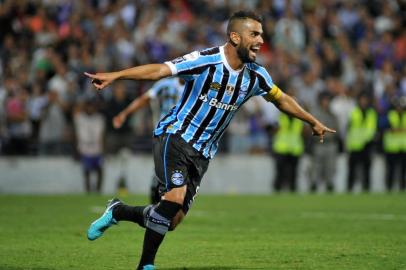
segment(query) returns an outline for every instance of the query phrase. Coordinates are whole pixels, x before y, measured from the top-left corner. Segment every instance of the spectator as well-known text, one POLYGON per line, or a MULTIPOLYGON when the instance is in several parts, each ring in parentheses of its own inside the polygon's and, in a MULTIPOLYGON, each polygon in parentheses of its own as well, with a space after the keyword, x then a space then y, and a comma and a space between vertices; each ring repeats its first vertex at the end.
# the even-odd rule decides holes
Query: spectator
POLYGON ((84 176, 85 190, 87 193, 94 192, 100 193, 102 189, 103 179, 103 153, 104 147, 105 125, 105 120, 102 114, 97 111, 96 105, 95 101, 88 100, 83 104, 82 108, 78 107, 74 115, 74 122, 76 134, 77 148, 82 164, 84 176), (96 172, 96 186, 92 185, 91 178, 93 172, 96 172))
POLYGON ((32 86, 31 95, 28 102, 28 109, 29 117, 32 127, 31 145, 33 154, 38 154, 39 135, 42 115, 44 109, 47 104, 47 97, 43 90, 42 86, 37 83, 32 86))
POLYGON ((292 51, 297 52, 303 50, 305 45, 305 41, 304 28, 303 23, 295 18, 291 9, 287 8, 285 11, 286 15, 279 20, 277 22, 275 26, 275 34, 274 38, 275 46, 280 47, 287 51, 291 52, 292 51))
POLYGON ((293 81, 294 89, 300 89, 297 94, 297 98, 298 98, 305 108, 309 109, 317 106, 319 93, 324 89, 324 83, 318 76, 312 68, 308 67, 304 73, 302 77, 298 77, 293 81))
POLYGON ((5 153, 11 155, 25 155, 29 153, 29 141, 31 134, 31 126, 28 115, 27 109, 28 95, 28 91, 24 89, 19 88, 19 86, 15 84, 16 88, 12 89, 9 89, 9 94, 5 101, 5 109, 7 128, 8 141, 5 146, 5 153))
POLYGON ((73 72, 68 71, 66 64, 62 62, 62 60, 58 58, 56 58, 53 63, 56 71, 55 75, 49 80, 48 85, 48 89, 52 89, 52 90, 57 92, 60 103, 61 101, 62 108, 64 108, 64 104, 67 100, 68 99, 68 95, 69 81, 73 81, 76 80, 75 75, 73 72))
MULTIPOLYGON (((224 42, 223 32, 226 18, 237 9, 252 9, 264 16, 264 44, 258 61, 266 67, 272 69, 273 79, 285 90, 290 82, 294 82, 299 100, 309 107, 314 106, 318 93, 325 89, 332 94, 331 107, 339 122, 340 138, 344 140, 349 113, 355 104, 353 97, 363 90, 374 91, 373 103, 384 104, 389 87, 406 95, 406 86, 404 4, 400 1, 344 1, 340 0, 324 1, 283 0, 269 1, 208 1, 204 0, 148 1, 23 1, 2 0, 0 7, 0 89, 4 89, 9 78, 15 78, 23 89, 31 90, 39 84, 47 97, 49 88, 59 92, 59 108, 64 116, 64 135, 54 142, 74 147, 68 131, 73 131, 72 109, 80 99, 89 97, 90 83, 81 75, 84 70, 115 70, 138 64, 168 59, 192 50, 224 42), (203 30, 198 33, 194 30, 197 26, 203 30)), ((233 132, 239 132, 241 136, 250 136, 249 128, 262 132, 263 118, 269 118, 258 104, 254 104, 252 111, 259 112, 250 120, 242 111, 239 128, 228 130, 229 138, 233 138, 233 132)), ((151 146, 144 138, 150 131, 151 114, 143 113, 134 118, 138 132, 131 133, 130 124, 125 124, 129 136, 124 136, 124 140, 130 137, 143 143, 132 147, 145 149, 151 146)), ((38 99, 32 90, 28 95, 29 116, 38 115, 38 107, 33 111, 31 102, 38 99)), ((103 103, 117 103, 116 98, 106 90, 103 94, 103 103)), ((110 140, 119 134, 106 124, 106 135, 110 140)), ((5 126, 5 112, 3 112, 3 127, 0 131, 3 143, 8 130, 5 126)), ((133 86, 137 95, 146 90, 145 85, 139 84, 133 86)), ((116 113, 109 109, 103 112, 107 119, 116 113)), ((380 113, 385 117, 385 110, 379 107, 380 113)), ((250 148, 241 146, 240 150, 250 148)), ((67 154, 65 147, 61 151, 67 154)))
MULTIPOLYGON (((331 192, 334 191, 334 179, 336 171, 336 167, 338 152, 338 139, 337 141, 338 134, 331 134, 334 136, 325 137, 323 144, 316 144, 312 145, 312 160, 311 183, 310 188, 312 192, 316 192, 321 184, 325 184, 327 191, 331 192)), ((338 122, 336 116, 331 112, 330 104, 332 95, 328 92, 321 92, 318 96, 317 101, 318 101, 317 105, 311 108, 310 112, 319 119, 333 128, 338 129, 338 122)))
POLYGON ((42 112, 41 122, 39 134, 39 148, 40 154, 49 155, 60 155, 65 153, 64 144, 65 138, 66 122, 63 109, 63 105, 61 100, 59 96, 59 92, 53 89, 49 89, 47 96, 47 102, 42 112))
POLYGON ((348 123, 350 118, 350 114, 353 110, 356 104, 355 100, 350 93, 349 89, 342 84, 337 78, 331 78, 327 79, 326 87, 328 92, 332 93, 333 97, 330 104, 331 110, 337 119, 338 123, 338 130, 339 148, 341 152, 344 151, 344 144, 346 137, 348 127, 348 123))
POLYGON ((118 153, 119 150, 132 144, 132 135, 131 128, 129 122, 127 118, 120 128, 116 129, 112 126, 114 116, 118 114, 126 108, 132 101, 128 95, 126 89, 126 85, 123 83, 118 83, 113 86, 113 95, 112 99, 108 101, 106 106, 109 110, 106 112, 107 118, 107 129, 109 132, 107 135, 106 145, 106 149, 108 153, 118 153))

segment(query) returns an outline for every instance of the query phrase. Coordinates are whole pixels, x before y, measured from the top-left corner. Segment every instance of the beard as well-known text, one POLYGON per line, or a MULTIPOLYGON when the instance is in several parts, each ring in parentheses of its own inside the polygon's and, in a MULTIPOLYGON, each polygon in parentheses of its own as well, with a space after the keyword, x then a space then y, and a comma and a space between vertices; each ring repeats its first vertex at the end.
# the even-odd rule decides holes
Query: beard
POLYGON ((254 59, 250 58, 249 54, 250 50, 244 47, 240 45, 240 46, 237 47, 237 54, 242 62, 245 63, 250 63, 255 61, 255 57, 254 59))

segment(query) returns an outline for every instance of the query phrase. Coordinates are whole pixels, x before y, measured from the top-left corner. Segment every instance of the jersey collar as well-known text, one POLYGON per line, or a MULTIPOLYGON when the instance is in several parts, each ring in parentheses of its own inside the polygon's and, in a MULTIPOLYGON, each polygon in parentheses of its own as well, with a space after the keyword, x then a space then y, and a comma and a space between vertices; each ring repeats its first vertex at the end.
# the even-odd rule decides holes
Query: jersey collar
POLYGON ((242 68, 238 70, 233 69, 229 64, 226 58, 224 51, 224 45, 219 47, 221 56, 224 64, 226 68, 227 68, 229 72, 235 74, 239 74, 245 67, 245 63, 242 68))

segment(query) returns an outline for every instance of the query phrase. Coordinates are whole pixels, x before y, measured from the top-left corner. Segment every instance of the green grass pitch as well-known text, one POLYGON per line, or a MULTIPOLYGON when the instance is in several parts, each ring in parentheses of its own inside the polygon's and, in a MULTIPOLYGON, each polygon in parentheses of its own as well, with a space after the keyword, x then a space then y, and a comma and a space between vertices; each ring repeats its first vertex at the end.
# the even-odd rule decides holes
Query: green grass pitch
MULTIPOLYGON (((406 269, 406 194, 344 195, 293 195, 284 194, 264 196, 215 196, 199 195, 188 216, 175 232, 168 233, 156 259, 156 264, 160 270, 171 269, 207 270, 212 269, 359 269, 371 270, 406 269)), ((68 270, 135 269, 141 251, 143 230, 133 223, 124 222, 110 229, 98 240, 91 242, 86 239, 87 226, 103 211, 107 197, 78 195, 60 196, 17 196, 1 195, 0 200, 0 270, 68 270)), ((132 195, 121 199, 130 204, 146 204, 146 197, 132 195)))

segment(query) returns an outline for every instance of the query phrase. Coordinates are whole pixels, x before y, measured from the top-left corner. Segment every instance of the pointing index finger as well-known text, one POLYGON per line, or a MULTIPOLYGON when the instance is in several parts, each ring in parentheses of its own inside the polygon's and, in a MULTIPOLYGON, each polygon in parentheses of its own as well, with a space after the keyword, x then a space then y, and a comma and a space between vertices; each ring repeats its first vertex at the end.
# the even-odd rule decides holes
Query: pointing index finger
POLYGON ((84 72, 84 74, 88 77, 92 78, 96 78, 96 76, 97 75, 93 74, 87 72, 84 72))

